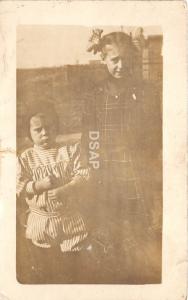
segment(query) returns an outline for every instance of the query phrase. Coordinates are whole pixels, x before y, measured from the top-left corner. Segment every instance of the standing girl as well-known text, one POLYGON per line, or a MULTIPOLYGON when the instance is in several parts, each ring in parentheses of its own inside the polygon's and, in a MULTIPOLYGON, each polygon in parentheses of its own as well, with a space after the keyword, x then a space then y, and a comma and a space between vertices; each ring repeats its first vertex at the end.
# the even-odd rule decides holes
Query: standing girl
MULTIPOLYGON (((88 170, 81 168, 79 157, 80 155, 79 144, 67 145, 57 145, 55 141, 57 133, 57 117, 52 110, 48 111, 42 108, 31 114, 27 124, 29 128, 28 133, 33 143, 33 147, 26 149, 18 158, 17 185, 17 195, 18 203, 26 201, 28 208, 28 215, 25 234, 27 241, 27 248, 30 256, 23 252, 22 255, 22 260, 18 266, 17 272, 19 281, 29 283, 49 283, 54 281, 58 284, 58 278, 64 273, 69 272, 66 269, 66 260, 63 260, 67 253, 76 253, 84 249, 88 235, 84 221, 79 211, 77 198, 80 189, 88 177, 88 170)), ((18 252, 22 251, 21 243, 18 247, 18 252)), ((71 271, 75 274, 74 268, 71 271)))
POLYGON ((145 196, 145 191, 144 181, 148 164, 157 157, 160 147, 161 139, 160 124, 156 127, 155 120, 160 123, 160 118, 154 118, 157 112, 154 106, 152 114, 148 117, 144 111, 144 86, 136 85, 135 78, 133 72, 133 61, 137 51, 133 44, 130 36, 123 32, 113 32, 106 35, 102 36, 102 30, 94 30, 90 40, 91 44, 89 51, 99 52, 107 67, 108 75, 106 79, 96 87, 85 107, 86 107, 83 117, 82 151, 84 159, 86 159, 91 167, 93 166, 91 154, 91 137, 94 131, 98 139, 97 141, 99 145, 98 150, 99 167, 93 170, 93 180, 95 180, 93 187, 93 193, 96 206, 96 213, 94 224, 100 224, 99 233, 104 232, 108 241, 109 249, 112 249, 112 258, 110 263, 106 265, 107 273, 106 272, 105 282, 121 283, 128 282, 143 282, 147 280, 147 276, 151 276, 155 280, 160 280, 160 241, 157 249, 159 256, 157 261, 150 265, 152 257, 144 255, 144 251, 141 247, 141 243, 144 239, 147 242, 148 231, 150 227, 150 205, 145 196), (153 274, 149 274, 148 265, 153 274), (139 268, 143 272, 139 274, 139 268), (153 133, 150 126, 153 126, 153 133))

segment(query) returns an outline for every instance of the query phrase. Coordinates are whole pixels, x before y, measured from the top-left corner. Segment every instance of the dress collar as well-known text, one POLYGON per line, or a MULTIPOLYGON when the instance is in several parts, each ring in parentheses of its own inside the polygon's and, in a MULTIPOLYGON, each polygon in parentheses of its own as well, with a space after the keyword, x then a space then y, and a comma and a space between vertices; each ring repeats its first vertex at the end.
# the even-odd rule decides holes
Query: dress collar
POLYGON ((48 148, 43 148, 42 146, 34 144, 34 149, 38 151, 49 151, 57 148, 57 145, 55 144, 52 146, 48 148))
POLYGON ((118 99, 120 95, 127 93, 128 89, 129 91, 131 86, 131 82, 130 78, 116 79, 111 76, 109 76, 106 82, 105 87, 105 91, 108 95, 113 96, 118 99))

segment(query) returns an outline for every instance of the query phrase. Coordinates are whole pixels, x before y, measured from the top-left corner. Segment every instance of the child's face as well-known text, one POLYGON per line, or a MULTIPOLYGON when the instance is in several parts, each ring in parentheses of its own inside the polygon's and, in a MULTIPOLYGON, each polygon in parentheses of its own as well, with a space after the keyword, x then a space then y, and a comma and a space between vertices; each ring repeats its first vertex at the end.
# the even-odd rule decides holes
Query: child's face
POLYGON ((130 51, 126 45, 121 45, 113 44, 111 45, 106 45, 105 48, 106 55, 104 60, 105 60, 109 72, 114 78, 119 79, 124 77, 129 74, 130 55, 130 51))
POLYGON ((39 116, 35 115, 37 116, 33 116, 30 121, 30 131, 31 137, 35 145, 37 145, 45 149, 50 147, 53 143, 55 141, 56 133, 56 128, 51 119, 49 121, 47 117, 43 115, 39 116))

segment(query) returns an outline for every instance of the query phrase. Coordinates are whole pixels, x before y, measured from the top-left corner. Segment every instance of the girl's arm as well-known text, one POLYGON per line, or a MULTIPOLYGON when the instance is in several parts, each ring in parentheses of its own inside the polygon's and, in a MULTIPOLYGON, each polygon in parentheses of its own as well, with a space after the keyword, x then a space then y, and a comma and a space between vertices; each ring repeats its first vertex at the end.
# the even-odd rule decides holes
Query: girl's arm
POLYGON ((16 193, 18 198, 22 196, 32 196, 36 194, 39 194, 50 189, 52 186, 52 178, 48 176, 38 181, 33 181, 32 177, 28 170, 28 168, 26 164, 21 157, 18 157, 17 162, 17 182, 16 193))
POLYGON ((17 160, 17 165, 16 190, 16 194, 19 199, 21 196, 25 196, 28 194, 30 194, 30 192, 33 182, 31 177, 24 163, 24 162, 21 157, 18 157, 17 160))
POLYGON ((68 196, 72 194, 76 195, 75 194, 78 190, 80 188, 85 184, 87 183, 90 177, 90 175, 89 168, 83 167, 81 163, 80 155, 81 151, 80 150, 80 146, 78 143, 72 146, 69 146, 69 154, 71 166, 72 176, 72 180, 68 183, 55 189, 54 190, 55 193, 57 197, 68 196))

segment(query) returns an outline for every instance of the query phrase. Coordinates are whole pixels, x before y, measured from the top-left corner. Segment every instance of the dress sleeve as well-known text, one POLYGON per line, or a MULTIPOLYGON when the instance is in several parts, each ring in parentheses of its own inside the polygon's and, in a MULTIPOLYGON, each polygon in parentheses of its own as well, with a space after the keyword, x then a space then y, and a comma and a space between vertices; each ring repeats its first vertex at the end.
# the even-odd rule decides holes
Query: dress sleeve
POLYGON ((146 116, 146 120, 147 128, 145 128, 147 135, 148 146, 150 150, 150 155, 154 158, 158 157, 159 151, 161 150, 162 146, 162 120, 161 101, 159 90, 154 86, 152 86, 148 92, 145 99, 147 107, 146 116))
POLYGON ((27 170, 27 169, 22 158, 20 157, 18 157, 17 160, 17 174, 16 191, 17 197, 33 195, 35 194, 33 187, 34 182, 33 181, 31 176, 27 170))
POLYGON ((90 176, 89 177, 90 172, 89 171, 89 167, 86 167, 85 163, 84 165, 81 159, 81 148, 79 143, 77 143, 75 144, 70 146, 69 149, 69 153, 71 161, 72 171, 73 181, 81 180, 82 181, 88 181, 90 176))

